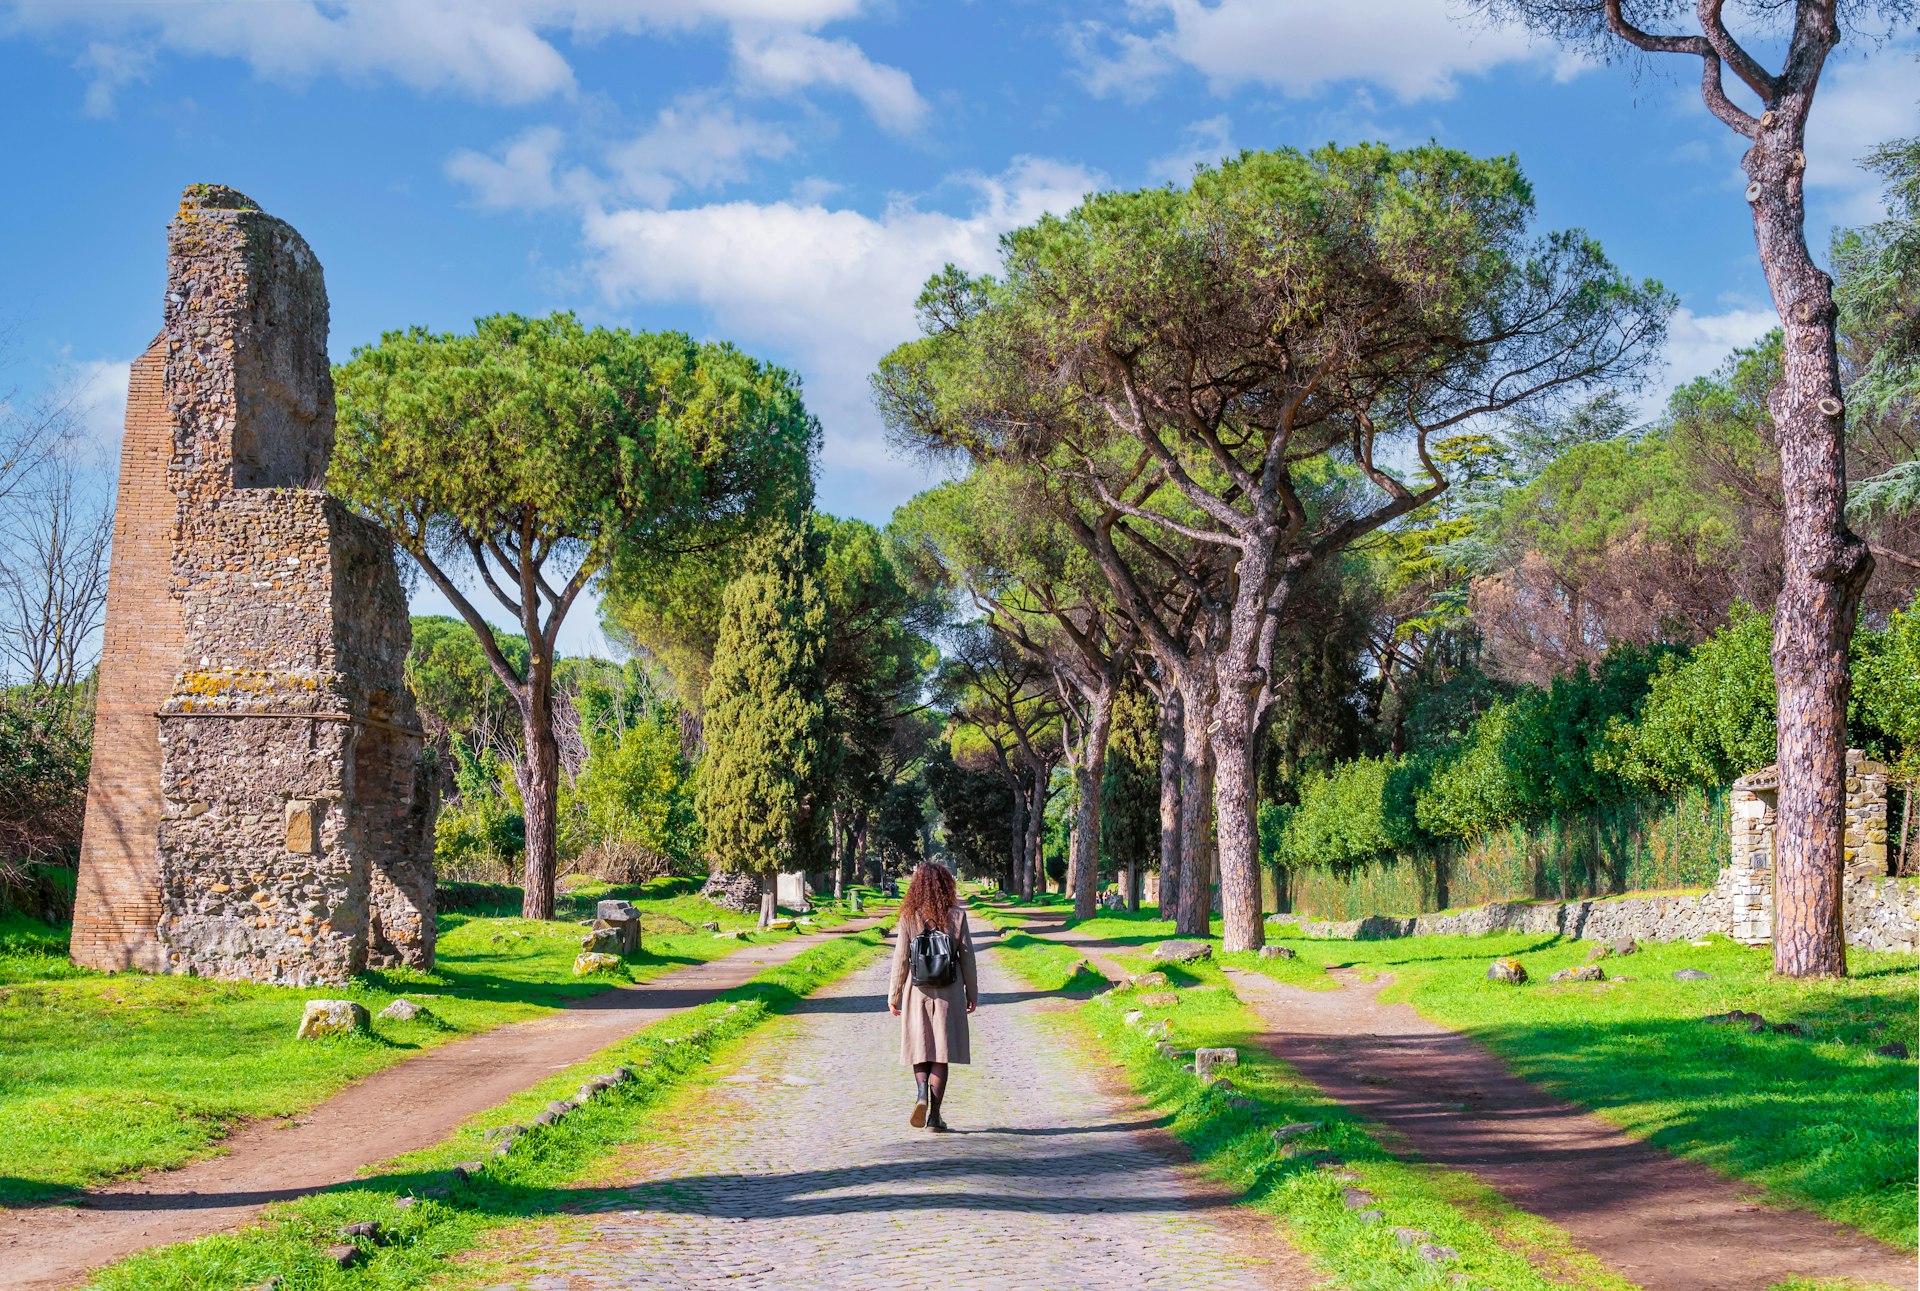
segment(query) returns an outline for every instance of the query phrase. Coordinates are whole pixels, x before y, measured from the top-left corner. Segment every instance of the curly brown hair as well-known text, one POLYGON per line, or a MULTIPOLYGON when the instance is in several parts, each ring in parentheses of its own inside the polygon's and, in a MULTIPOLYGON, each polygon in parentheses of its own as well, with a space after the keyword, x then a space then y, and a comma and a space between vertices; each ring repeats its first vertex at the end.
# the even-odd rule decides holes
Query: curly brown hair
POLYGON ((923 862, 915 870, 900 909, 900 919, 903 924, 912 918, 920 927, 945 925, 949 912, 959 906, 957 887, 953 874, 945 867, 933 862, 923 862))

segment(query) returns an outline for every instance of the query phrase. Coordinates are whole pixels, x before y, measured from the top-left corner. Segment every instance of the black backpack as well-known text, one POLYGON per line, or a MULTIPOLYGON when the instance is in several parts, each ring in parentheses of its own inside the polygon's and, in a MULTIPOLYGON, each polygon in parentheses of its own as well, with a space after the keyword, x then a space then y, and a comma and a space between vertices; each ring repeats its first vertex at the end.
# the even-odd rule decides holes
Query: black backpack
POLYGON ((957 958, 952 938, 945 928, 928 924, 912 939, 909 957, 912 980, 917 986, 941 988, 951 985, 955 979, 957 968, 957 958))

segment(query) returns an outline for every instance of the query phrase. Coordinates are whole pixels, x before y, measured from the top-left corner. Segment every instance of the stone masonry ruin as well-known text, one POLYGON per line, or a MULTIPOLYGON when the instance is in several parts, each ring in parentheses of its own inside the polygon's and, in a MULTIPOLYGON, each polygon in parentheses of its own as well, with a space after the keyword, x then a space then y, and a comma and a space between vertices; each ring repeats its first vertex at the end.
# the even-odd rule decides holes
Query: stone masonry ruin
POLYGON ((328 307, 320 265, 298 232, 231 189, 201 184, 187 189, 170 229, 164 327, 132 370, 71 954, 84 966, 294 984, 339 982, 370 966, 431 966, 434 952, 433 797, 417 715, 402 673, 411 638, 405 598, 386 536, 322 491, 334 437, 334 395, 327 351, 328 307))

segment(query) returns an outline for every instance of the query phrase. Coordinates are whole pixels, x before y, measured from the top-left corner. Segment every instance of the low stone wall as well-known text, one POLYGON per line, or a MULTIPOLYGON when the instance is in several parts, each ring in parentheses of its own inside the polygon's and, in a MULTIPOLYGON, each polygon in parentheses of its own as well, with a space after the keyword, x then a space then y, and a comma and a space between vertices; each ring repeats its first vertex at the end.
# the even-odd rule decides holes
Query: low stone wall
MULTIPOLYGON (((1315 921, 1292 915, 1270 916, 1269 922, 1295 923, 1303 936, 1363 940, 1435 935, 1473 935, 1500 932, 1517 932, 1598 940, 1629 936, 1642 941, 1696 940, 1709 934, 1731 935, 1734 930, 1734 887, 1740 880, 1730 868, 1715 887, 1700 893, 1545 902, 1498 902, 1470 909, 1403 917, 1378 915, 1347 921, 1315 921)), ((1855 878, 1847 885, 1847 942, 1866 950, 1912 952, 1920 950, 1920 881, 1855 878)))

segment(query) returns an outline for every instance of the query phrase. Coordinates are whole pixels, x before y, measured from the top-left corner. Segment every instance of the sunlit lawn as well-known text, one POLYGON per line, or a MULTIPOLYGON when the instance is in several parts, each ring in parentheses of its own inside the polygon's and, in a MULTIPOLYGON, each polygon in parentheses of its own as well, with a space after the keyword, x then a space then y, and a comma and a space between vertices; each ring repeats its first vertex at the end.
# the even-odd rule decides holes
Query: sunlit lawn
POLYGON ((646 947, 615 977, 574 978, 571 969, 582 931, 574 922, 541 922, 471 913, 443 914, 435 971, 370 972, 347 987, 297 988, 83 971, 67 963, 65 930, 13 917, 0 925, 0 1205, 47 1199, 76 1188, 204 1155, 236 1119, 294 1114, 354 1079, 448 1040, 539 1015, 619 982, 640 981, 793 933, 752 934, 750 939, 719 940, 698 924, 713 919, 726 928, 751 928, 754 919, 718 909, 671 880, 640 888, 573 888, 566 913, 590 914, 593 899, 610 894, 633 898, 643 911, 646 947), (298 1042, 293 1035, 307 998, 355 998, 375 1014, 402 994, 428 1007, 431 1016, 404 1023, 376 1019, 372 1035, 319 1042, 298 1042))
MULTIPOLYGON (((1914 1051, 1920 958, 1852 951, 1850 978, 1836 981, 1795 981, 1772 976, 1769 951, 1711 937, 1709 946, 1649 943, 1636 955, 1602 961, 1613 984, 1546 984, 1551 971, 1586 962, 1594 943, 1516 934, 1356 941, 1302 938, 1269 924, 1268 937, 1297 951, 1294 961, 1231 955, 1225 961, 1301 985, 1332 986, 1326 967, 1350 966, 1360 976, 1393 975, 1383 998, 1408 1002, 1426 1016, 1476 1036, 1527 1076, 1664 1148, 1770 1188, 1777 1200, 1813 1209, 1906 1249, 1917 1247, 1915 1137, 1920 1133, 1914 1060, 1879 1056, 1874 1049, 1895 1041, 1914 1051), (1805 1028, 1806 1037, 1704 1024, 1701 1019, 1737 1008, 1805 1028), (1490 983, 1483 976, 1491 958, 1519 956, 1533 980, 1519 988, 1490 983), (1709 972, 1707 981, 1676 981, 1671 974, 1682 967, 1709 972)), ((1144 948, 1174 935, 1172 925, 1142 913, 1103 915, 1073 926, 1083 934, 1144 948)))

